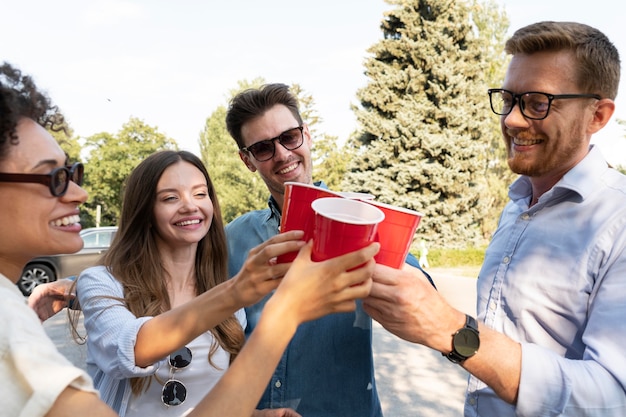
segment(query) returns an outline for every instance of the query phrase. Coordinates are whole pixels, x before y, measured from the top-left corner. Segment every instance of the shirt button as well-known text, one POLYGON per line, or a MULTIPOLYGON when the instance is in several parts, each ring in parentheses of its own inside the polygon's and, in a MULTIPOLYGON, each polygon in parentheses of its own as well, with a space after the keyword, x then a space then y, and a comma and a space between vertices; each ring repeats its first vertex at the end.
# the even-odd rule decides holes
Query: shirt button
POLYGON ((506 256, 503 259, 503 263, 506 264, 508 264, 510 261, 510 257, 506 256))
POLYGON ((282 385, 280 380, 276 381, 274 385, 275 385, 276 388, 280 388, 282 385))
POLYGON ((489 310, 491 311, 495 311, 496 309, 496 303, 493 301, 489 303, 489 310))
POLYGON ((474 405, 476 404, 476 399, 472 397, 470 397, 469 400, 469 404, 473 406, 474 405))
POLYGON ((521 216, 522 219, 525 220, 529 220, 530 216, 528 213, 523 213, 521 216))

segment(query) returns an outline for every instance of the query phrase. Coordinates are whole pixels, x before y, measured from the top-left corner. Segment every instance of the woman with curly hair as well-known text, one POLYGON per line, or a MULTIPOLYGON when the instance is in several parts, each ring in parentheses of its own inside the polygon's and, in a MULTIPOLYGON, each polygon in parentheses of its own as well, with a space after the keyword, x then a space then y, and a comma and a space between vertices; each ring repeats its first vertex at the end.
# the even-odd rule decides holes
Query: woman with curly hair
POLYGON ((0 191, 3 201, 0 218, 0 317, 3 324, 0 328, 0 383, 7 391, 1 414, 8 416, 56 416, 63 410, 74 410, 80 415, 105 415, 113 413, 100 401, 87 374, 74 366, 60 354, 45 333, 35 313, 25 304, 25 300, 15 285, 27 261, 36 256, 76 252, 82 248, 78 206, 86 201, 87 193, 82 189, 83 167, 80 163, 71 164, 55 140, 46 129, 61 130, 63 125, 63 118, 44 93, 37 90, 33 80, 5 62, 0 67, 0 191))

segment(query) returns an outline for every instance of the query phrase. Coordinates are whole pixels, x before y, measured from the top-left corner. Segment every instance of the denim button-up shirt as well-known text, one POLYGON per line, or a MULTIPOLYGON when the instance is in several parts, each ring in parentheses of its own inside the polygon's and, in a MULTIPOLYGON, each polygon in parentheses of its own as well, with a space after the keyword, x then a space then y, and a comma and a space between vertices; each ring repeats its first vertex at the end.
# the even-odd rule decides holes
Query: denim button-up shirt
POLYGON ((516 406, 505 403, 486 385, 472 376, 469 381, 469 392, 465 405, 465 416, 532 416, 626 416, 626 177, 608 166, 598 149, 592 148, 589 154, 533 205, 529 207, 532 191, 528 178, 522 177, 511 186, 509 194, 511 200, 504 210, 497 230, 489 246, 478 281, 478 317, 488 326, 521 343, 522 351, 521 376, 516 406))
MULTIPOLYGON (((376 389, 373 362, 371 320, 358 304, 357 312, 334 314, 300 325, 293 339, 285 351, 257 408, 268 408, 291 407, 306 417, 383 417, 376 389)), ((279 232, 281 213, 273 198, 269 199, 269 208, 248 213, 236 219, 226 226, 229 255, 229 269, 231 278, 240 270, 250 250, 279 232)), ((246 336, 256 327, 262 308, 270 295, 263 300, 246 309, 247 321, 246 336)))

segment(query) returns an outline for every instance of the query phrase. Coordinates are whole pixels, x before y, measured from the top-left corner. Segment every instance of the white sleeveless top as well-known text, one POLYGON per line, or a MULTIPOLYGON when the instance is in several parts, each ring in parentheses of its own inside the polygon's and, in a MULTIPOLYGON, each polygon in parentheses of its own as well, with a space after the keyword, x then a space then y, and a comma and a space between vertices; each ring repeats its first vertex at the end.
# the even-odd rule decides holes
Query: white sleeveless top
MULTIPOLYGON (((214 338, 210 332, 206 332, 187 345, 192 353, 191 363, 183 369, 174 370, 172 378, 183 383, 187 390, 187 395, 185 400, 181 405, 169 406, 164 405, 161 399, 163 386, 170 378, 171 373, 169 361, 165 361, 155 374, 157 378, 152 378, 149 388, 138 396, 132 394, 125 417, 136 417, 187 416, 193 409, 215 385, 228 368, 230 355, 219 346, 211 358, 215 367, 208 362, 208 353, 214 338)), ((245 314, 242 309, 235 314, 245 329, 245 314)))

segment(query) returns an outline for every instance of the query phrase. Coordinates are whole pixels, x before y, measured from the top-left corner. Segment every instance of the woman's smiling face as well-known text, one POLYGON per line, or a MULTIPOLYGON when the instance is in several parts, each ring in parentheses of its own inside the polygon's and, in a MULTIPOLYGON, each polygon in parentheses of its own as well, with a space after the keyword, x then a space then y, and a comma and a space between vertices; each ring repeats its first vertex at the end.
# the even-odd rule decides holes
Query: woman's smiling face
MULTIPOLYGON (((59 197, 53 196, 47 185, 35 183, 13 183, 1 182, 0 191, 6 208, 0 218, 0 235, 12 238, 0 240, 0 255, 20 271, 26 262, 34 256, 76 252, 82 248, 83 242, 79 234, 81 229, 78 206, 87 200, 87 192, 74 182, 70 182, 66 193, 59 197)), ((66 155, 52 136, 41 126, 30 119, 22 118, 17 126, 18 144, 8 146, 7 157, 0 162, 0 172, 11 173, 48 174, 55 168, 62 167, 68 163, 66 155)))
POLYGON ((210 197, 206 179, 201 171, 191 163, 184 161, 180 161, 165 169, 157 184, 156 199, 154 210, 155 227, 161 242, 170 247, 185 246, 199 242, 208 233, 213 217, 213 203, 210 197))

